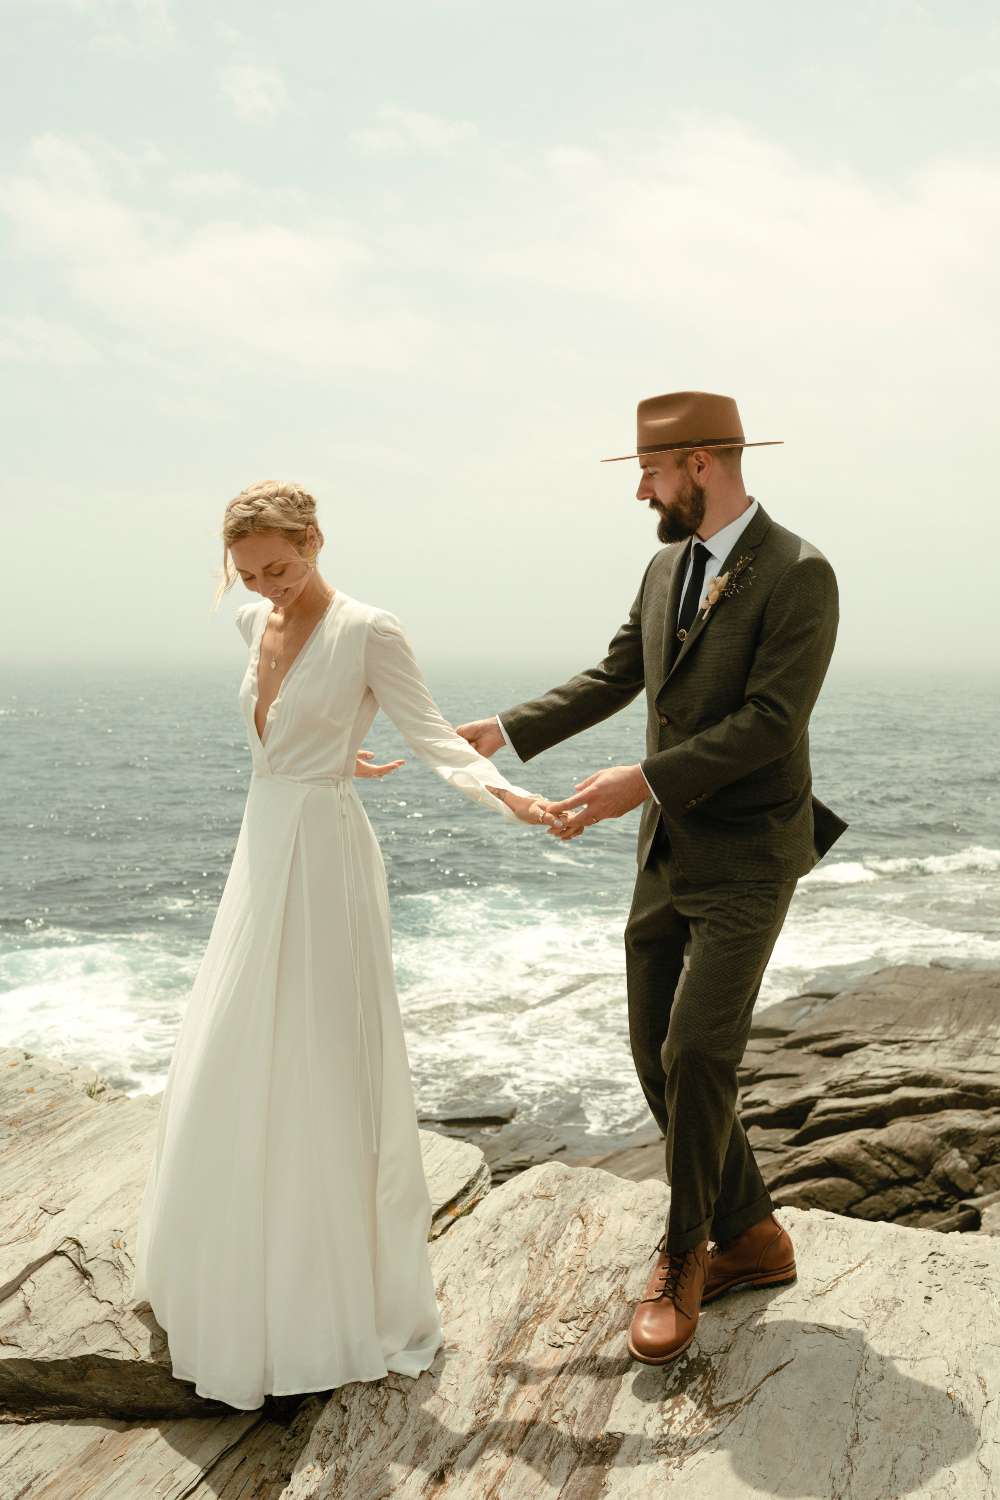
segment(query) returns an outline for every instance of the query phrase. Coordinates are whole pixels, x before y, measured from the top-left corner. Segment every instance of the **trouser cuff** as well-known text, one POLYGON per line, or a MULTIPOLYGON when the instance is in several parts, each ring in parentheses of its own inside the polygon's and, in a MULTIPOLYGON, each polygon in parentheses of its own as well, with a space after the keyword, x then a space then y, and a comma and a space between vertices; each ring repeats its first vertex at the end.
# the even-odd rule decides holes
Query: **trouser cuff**
POLYGON ((701 1224, 683 1232, 671 1230, 669 1215, 668 1217, 665 1240, 665 1248, 668 1254, 679 1254, 691 1249, 709 1238, 710 1221, 707 1217, 701 1224))
POLYGON ((718 1243, 732 1240, 748 1228, 767 1217, 773 1211, 774 1205, 769 1193, 767 1191, 751 1203, 733 1213, 714 1219, 711 1224, 711 1235, 718 1243))

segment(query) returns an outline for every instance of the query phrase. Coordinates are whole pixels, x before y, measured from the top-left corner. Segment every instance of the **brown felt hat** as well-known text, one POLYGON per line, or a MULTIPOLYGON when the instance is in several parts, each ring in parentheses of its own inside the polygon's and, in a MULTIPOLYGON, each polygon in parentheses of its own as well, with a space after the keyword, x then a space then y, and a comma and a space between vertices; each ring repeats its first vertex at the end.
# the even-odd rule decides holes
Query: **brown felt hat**
POLYGON ((724 448, 777 445, 784 440, 746 442, 736 402, 730 397, 698 391, 683 391, 654 396, 640 401, 637 410, 637 452, 600 461, 607 462, 639 457, 658 452, 715 447, 724 448))

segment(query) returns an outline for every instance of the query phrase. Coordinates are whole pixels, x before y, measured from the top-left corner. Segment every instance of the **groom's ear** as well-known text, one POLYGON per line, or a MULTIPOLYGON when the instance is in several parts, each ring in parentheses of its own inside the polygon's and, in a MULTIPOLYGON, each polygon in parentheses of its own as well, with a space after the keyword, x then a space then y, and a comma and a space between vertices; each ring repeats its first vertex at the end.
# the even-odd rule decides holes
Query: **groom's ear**
POLYGON ((686 467, 690 475, 701 482, 710 474, 716 457, 705 449, 694 449, 675 455, 675 467, 686 467))

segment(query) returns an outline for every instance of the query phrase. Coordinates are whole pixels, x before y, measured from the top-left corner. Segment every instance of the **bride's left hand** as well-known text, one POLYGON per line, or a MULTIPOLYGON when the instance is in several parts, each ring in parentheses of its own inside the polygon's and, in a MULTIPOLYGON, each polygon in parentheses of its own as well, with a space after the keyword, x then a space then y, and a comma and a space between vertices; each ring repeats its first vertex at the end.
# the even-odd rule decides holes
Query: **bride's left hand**
POLYGON ((405 760, 399 759, 383 764, 373 764, 374 752, 362 750, 357 753, 354 773, 355 777, 364 778, 381 778, 395 771, 405 764, 405 760))

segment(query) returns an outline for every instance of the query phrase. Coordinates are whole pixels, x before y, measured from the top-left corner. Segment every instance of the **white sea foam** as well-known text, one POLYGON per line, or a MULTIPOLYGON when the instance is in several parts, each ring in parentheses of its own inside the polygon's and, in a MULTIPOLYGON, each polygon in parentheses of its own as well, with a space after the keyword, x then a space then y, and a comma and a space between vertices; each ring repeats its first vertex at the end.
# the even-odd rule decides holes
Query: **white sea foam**
POLYGON ((819 866, 801 879, 800 883, 807 886, 848 885, 869 883, 877 881, 878 877, 877 873, 862 862, 843 862, 819 866))
POLYGON ((937 876, 967 873, 995 873, 1000 871, 1000 850, 976 845, 947 855, 934 855, 921 858, 900 857, 887 859, 872 858, 867 862, 871 868, 883 875, 911 874, 925 876, 937 876))
POLYGON ((882 903, 872 906, 808 908, 797 894, 778 940, 760 993, 763 1004, 806 989, 825 976, 837 976, 844 986, 859 975, 892 965, 907 963, 926 964, 937 958, 959 963, 1000 964, 1000 939, 976 931, 959 931, 924 919, 908 916, 899 907, 882 903))
POLYGON ((66 945, 33 946, 5 952, 0 959, 0 1045, 16 1046, 72 1063, 84 1063, 131 1092, 155 1091, 163 1086, 170 1052, 197 963, 197 952, 168 949, 151 934, 81 941, 66 945))
POLYGON ((597 976, 615 974, 621 969, 625 906, 610 912, 550 910, 537 901, 530 912, 517 892, 498 905, 494 892, 458 890, 406 900, 426 902, 433 911, 429 924, 416 931, 397 922, 394 950, 400 987, 406 997, 407 1009, 415 1012, 438 1003, 446 992, 471 997, 483 993, 491 1006, 500 1000, 528 1007, 546 1003, 552 995, 597 976))
POLYGON ((807 886, 868 884, 888 876, 942 876, 984 873, 992 874, 1000 871, 1000 850, 979 846, 971 846, 951 854, 920 857, 868 858, 860 862, 823 863, 803 877, 799 884, 807 886))
MULTIPOLYGON (((483 1092, 505 1095, 526 1116, 549 1113, 554 1104, 576 1094, 591 1129, 625 1132, 644 1115, 629 1053, 623 936, 632 883, 600 870, 568 901, 561 881, 549 895, 530 894, 516 881, 420 892, 394 898, 394 951, 408 1047, 421 1105, 483 1092)), ((44 928, 0 959, 0 1041, 94 1066, 135 1092, 162 1088, 177 1028, 204 943, 159 928, 95 940, 85 933, 44 928)), ((984 884, 992 885, 1000 865, 1000 851, 973 845, 950 855, 846 862, 822 866, 800 882, 762 988, 760 1006, 819 985, 836 988, 873 969, 904 962, 1000 963, 995 921, 982 922, 984 884)), ((569 852, 552 850, 557 863, 569 852)))
POLYGON ((537 904, 529 915, 519 894, 499 912, 492 894, 456 890, 435 896, 434 935, 400 936, 394 943, 408 1048, 422 1106, 482 1090, 481 1080, 488 1077, 490 1096, 504 1095, 528 1115, 577 1093, 590 1128, 600 1130, 628 1129, 645 1111, 629 1052, 622 939, 628 895, 608 912, 552 910, 537 904))
MULTIPOLYGON (((423 1103, 458 1094, 484 1076, 503 1081, 501 1091, 528 1110, 571 1092, 578 1094, 591 1129, 627 1130, 636 1117, 635 1080, 628 1048, 623 936, 628 891, 610 910, 527 907, 515 888, 507 888, 499 909, 492 892, 453 891, 418 898, 433 915, 426 930, 397 938, 395 947, 409 1048, 423 1103)), ((835 988, 882 966, 944 958, 951 962, 1000 963, 1000 938, 948 926, 947 913, 909 906, 897 883, 856 865, 836 885, 858 886, 858 901, 806 888, 797 891, 762 986, 760 1007, 822 983, 835 988)), ((965 859, 943 889, 946 900, 962 905, 961 879, 973 863, 965 859)))

